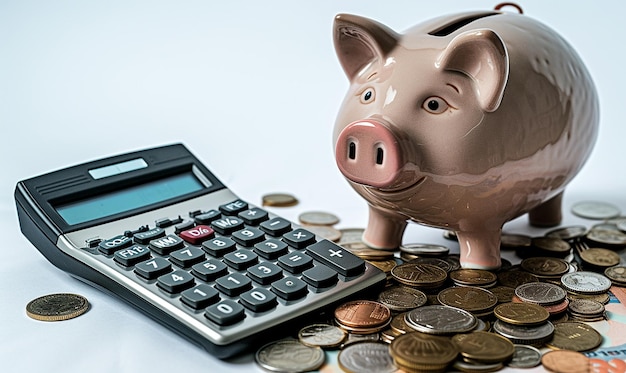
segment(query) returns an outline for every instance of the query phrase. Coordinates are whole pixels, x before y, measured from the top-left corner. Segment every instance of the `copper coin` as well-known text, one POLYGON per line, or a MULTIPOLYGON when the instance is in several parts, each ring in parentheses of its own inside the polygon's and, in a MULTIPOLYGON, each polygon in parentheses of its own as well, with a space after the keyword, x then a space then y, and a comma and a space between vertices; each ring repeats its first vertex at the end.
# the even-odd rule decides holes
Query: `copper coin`
POLYGON ((463 285, 474 286, 485 286, 490 285, 496 282, 497 276, 493 273, 486 270, 474 269, 461 269, 450 272, 450 277, 455 283, 463 285))
POLYGON ((590 359, 583 354, 579 352, 564 350, 559 350, 555 351, 551 351, 547 352, 542 356, 541 361, 542 365, 548 370, 555 373, 588 373, 592 371, 590 359))
POLYGON ((370 328, 382 325, 390 321, 391 313, 388 307, 378 302, 367 300, 358 300, 345 303, 336 308, 334 314, 335 318, 340 324, 355 328, 370 328))

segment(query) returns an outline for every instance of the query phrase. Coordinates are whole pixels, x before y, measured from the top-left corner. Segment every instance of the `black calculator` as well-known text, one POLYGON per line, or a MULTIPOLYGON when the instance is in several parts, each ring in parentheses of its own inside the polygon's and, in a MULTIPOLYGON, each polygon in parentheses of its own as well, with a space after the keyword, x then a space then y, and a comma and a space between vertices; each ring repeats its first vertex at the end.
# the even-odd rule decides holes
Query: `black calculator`
POLYGON ((317 236, 305 228, 239 198, 221 182, 183 144, 174 144, 115 156, 71 167, 21 181, 16 185, 15 198, 21 231, 51 263, 81 280, 116 295, 170 329, 201 345, 217 358, 228 358, 267 342, 268 336, 276 337, 323 314, 347 299, 376 293, 387 279, 383 272, 335 243, 317 236))

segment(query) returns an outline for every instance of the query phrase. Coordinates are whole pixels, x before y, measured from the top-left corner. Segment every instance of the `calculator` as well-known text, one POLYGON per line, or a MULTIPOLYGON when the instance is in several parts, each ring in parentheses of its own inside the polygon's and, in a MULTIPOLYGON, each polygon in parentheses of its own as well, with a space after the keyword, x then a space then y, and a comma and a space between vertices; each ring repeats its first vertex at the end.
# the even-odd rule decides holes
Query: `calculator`
POLYGON ((214 356, 224 359, 244 352, 267 341, 268 336, 277 337, 331 310, 346 299, 376 294, 386 281, 386 276, 382 271, 338 245, 314 234, 304 227, 239 198, 221 182, 182 144, 172 144, 110 157, 55 171, 18 182, 14 193, 21 232, 51 263, 75 277, 119 297, 158 322, 203 347, 214 356))

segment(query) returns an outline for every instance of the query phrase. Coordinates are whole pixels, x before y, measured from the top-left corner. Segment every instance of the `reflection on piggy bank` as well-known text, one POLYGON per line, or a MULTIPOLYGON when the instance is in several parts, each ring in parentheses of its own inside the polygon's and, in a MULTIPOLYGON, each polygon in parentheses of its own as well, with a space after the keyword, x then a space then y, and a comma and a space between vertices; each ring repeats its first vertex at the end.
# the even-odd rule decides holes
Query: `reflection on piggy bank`
POLYGON ((350 81, 350 87, 338 115, 334 132, 337 165, 352 186, 369 203, 369 221, 362 240, 372 248, 391 249, 399 247, 408 220, 430 226, 454 230, 458 235, 462 267, 492 269, 500 267, 500 238, 502 227, 506 222, 528 212, 531 225, 552 226, 560 223, 562 194, 566 185, 581 168, 592 150, 598 132, 599 106, 595 87, 581 59, 569 44, 550 28, 522 14, 494 10, 450 15, 424 22, 400 34, 377 22, 359 16, 343 14, 337 16, 334 25, 335 48, 340 62, 350 81))

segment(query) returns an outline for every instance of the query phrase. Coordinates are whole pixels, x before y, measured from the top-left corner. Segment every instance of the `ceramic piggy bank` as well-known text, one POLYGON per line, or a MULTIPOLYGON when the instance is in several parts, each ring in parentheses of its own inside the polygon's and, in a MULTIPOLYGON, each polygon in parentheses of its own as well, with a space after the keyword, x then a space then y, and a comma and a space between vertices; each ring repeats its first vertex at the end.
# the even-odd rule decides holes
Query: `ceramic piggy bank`
POLYGON ((334 25, 334 42, 339 61, 350 82, 349 90, 338 114, 333 135, 338 167, 353 187, 369 203, 369 221, 362 240, 372 248, 391 249, 400 247, 407 220, 455 231, 459 240, 461 263, 464 268, 494 269, 500 267, 500 238, 503 225, 508 221, 528 212, 531 225, 556 226, 561 220, 561 201, 564 188, 581 168, 592 150, 598 132, 599 104, 593 82, 580 57, 564 39, 545 25, 523 14, 495 10, 448 15, 418 24, 402 34, 370 19, 348 14, 337 15, 334 25))

